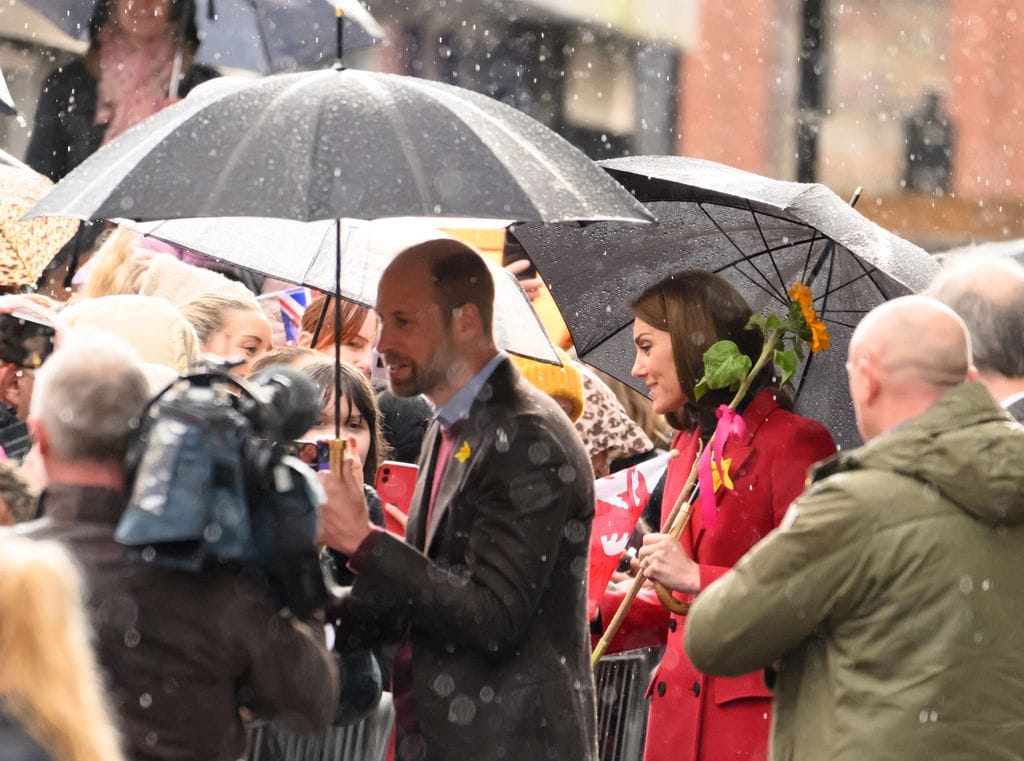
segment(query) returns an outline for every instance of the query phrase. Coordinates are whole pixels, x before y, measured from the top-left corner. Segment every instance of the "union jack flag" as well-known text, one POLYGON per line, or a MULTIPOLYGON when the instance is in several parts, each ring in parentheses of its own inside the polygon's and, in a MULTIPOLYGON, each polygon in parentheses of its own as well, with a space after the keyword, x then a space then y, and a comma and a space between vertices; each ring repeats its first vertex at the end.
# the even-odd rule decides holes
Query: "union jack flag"
POLYGON ((312 299, 310 289, 301 287, 281 292, 278 299, 287 343, 292 346, 296 345, 301 327, 301 316, 312 299))

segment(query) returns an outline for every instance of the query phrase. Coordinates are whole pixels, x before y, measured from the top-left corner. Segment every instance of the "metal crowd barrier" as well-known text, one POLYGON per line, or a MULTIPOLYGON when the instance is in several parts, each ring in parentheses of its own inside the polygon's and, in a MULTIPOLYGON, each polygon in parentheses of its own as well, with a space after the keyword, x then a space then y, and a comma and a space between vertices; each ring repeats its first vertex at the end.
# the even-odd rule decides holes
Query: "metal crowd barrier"
POLYGON ((296 736, 285 733, 268 724, 250 726, 248 731, 246 755, 246 761, 385 761, 390 736, 394 720, 394 710, 391 693, 384 692, 375 710, 359 723, 344 727, 332 727, 322 734, 310 736, 296 736))
MULTIPOLYGON (((648 705, 645 695, 650 680, 663 652, 663 648, 650 648, 606 656, 595 666, 600 761, 642 761, 647 720, 648 705)), ((322 734, 311 736, 295 736, 279 731, 271 725, 255 725, 249 728, 245 761, 385 761, 388 744, 394 720, 394 711, 391 694, 385 691, 377 708, 360 723, 346 727, 332 727, 322 734)))
POLYGON ((603 657, 595 668, 600 761, 641 761, 643 757, 648 709, 648 705, 645 694, 655 668, 661 657, 664 648, 648 648, 603 657))

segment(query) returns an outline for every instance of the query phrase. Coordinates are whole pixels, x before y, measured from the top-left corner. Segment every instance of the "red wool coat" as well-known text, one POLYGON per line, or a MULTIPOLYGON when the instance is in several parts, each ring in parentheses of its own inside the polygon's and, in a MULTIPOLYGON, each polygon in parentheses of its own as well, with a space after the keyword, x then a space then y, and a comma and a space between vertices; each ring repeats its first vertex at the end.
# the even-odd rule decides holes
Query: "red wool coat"
MULTIPOLYGON (((732 678, 706 676, 697 671, 683 651, 685 618, 671 614, 661 605, 652 589, 646 589, 636 600, 608 652, 662 645, 667 649, 652 682, 645 761, 763 761, 767 759, 771 698, 759 671, 732 678)), ((699 499, 690 521, 680 540, 687 553, 699 564, 702 589, 724 574, 756 543, 778 525, 791 501, 803 492, 808 466, 835 453, 835 444, 823 425, 781 409, 772 391, 762 391, 742 414, 748 432, 744 439, 730 439, 723 452, 734 486, 732 494, 723 488, 717 493, 718 519, 712 530, 702 525, 699 499)), ((681 432, 671 445, 681 453, 671 463, 665 487, 662 514, 667 517, 690 472, 697 447, 697 435, 681 432)), ((610 622, 624 594, 607 593, 601 604, 601 621, 610 622)))

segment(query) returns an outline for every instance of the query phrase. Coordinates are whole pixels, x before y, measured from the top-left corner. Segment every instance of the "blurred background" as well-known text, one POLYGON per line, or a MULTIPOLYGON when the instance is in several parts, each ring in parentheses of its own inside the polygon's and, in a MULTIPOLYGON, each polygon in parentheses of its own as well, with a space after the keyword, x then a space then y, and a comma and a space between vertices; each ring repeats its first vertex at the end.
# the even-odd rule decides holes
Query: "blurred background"
MULTIPOLYGON (((1024 238, 1024 155, 1019 140, 1024 109, 1024 7, 1016 0, 473 0, 369 0, 364 4, 386 31, 386 42, 376 45, 355 31, 345 59, 348 65, 454 83, 495 97, 531 114, 595 158, 640 154, 676 153, 715 160, 777 178, 821 181, 845 197, 861 184, 865 192, 857 208, 882 225, 935 253, 965 245, 1024 238)), ((86 45, 19 0, 0 0, 0 66, 21 116, 0 118, 0 147, 20 158, 24 152, 40 87, 49 70, 83 52, 86 45)), ((234 74, 324 66, 331 63, 334 37, 333 12, 325 0, 305 0, 297 5, 323 6, 297 50, 272 58, 251 53, 260 46, 233 13, 248 0, 216 0, 212 14, 205 0, 200 3, 201 37, 235 35, 214 65, 234 74)), ((261 21, 269 38, 289 19, 290 0, 271 0, 261 21)))

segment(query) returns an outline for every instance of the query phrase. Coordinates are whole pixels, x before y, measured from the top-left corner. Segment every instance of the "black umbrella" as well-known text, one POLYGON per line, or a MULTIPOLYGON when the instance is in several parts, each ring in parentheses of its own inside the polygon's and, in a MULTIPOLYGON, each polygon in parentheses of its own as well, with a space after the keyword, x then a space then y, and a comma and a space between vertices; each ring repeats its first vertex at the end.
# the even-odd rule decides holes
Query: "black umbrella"
MULTIPOLYGON (((304 221, 344 218, 370 219, 398 216, 458 216, 546 222, 615 219, 646 223, 651 217, 623 188, 570 144, 526 115, 492 99, 459 88, 417 79, 335 67, 329 70, 272 76, 261 80, 216 79, 195 89, 182 102, 163 110, 112 141, 71 172, 31 212, 36 215, 67 215, 90 219, 129 218, 138 220, 236 216, 278 217, 304 221)), ((335 293, 341 294, 341 225, 335 225, 335 293)))
MULTIPOLYGON (((213 66, 247 69, 263 73, 318 67, 331 63, 336 53, 334 0, 196 0, 196 21, 202 43, 196 55, 195 62, 213 66)), ((71 38, 88 41, 88 26, 95 4, 94 0, 12 0, 33 8, 71 38)), ((341 0, 345 15, 346 46, 350 49, 368 47, 385 36, 383 29, 357 0, 341 0)))
POLYGON ((646 203, 660 224, 628 227, 614 224, 553 228, 519 224, 512 231, 542 274, 566 321, 581 359, 644 391, 643 385, 628 375, 633 362, 631 301, 647 286, 678 270, 698 269, 722 274, 758 310, 780 311, 794 282, 812 283, 816 308, 832 335, 832 349, 814 358, 807 358, 794 379, 798 410, 827 424, 842 447, 858 444, 844 366, 850 335, 864 313, 885 300, 924 289, 939 267, 925 251, 873 224, 823 185, 777 181, 709 161, 680 157, 637 157, 601 162, 607 171, 646 203))
POLYGON ((99 150, 60 182, 32 213, 40 215, 71 215, 86 219, 128 218, 142 220, 219 216, 269 216, 306 221, 343 218, 371 219, 394 216, 455 216, 550 222, 613 219, 648 222, 650 215, 614 180, 570 144, 532 118, 493 99, 462 89, 424 79, 339 68, 256 79, 219 78, 199 86, 183 101, 163 110, 99 150))

